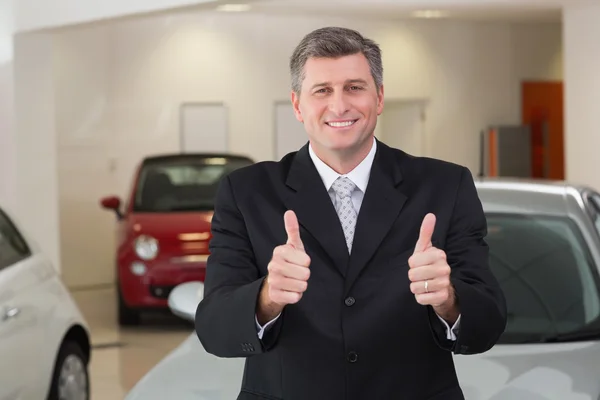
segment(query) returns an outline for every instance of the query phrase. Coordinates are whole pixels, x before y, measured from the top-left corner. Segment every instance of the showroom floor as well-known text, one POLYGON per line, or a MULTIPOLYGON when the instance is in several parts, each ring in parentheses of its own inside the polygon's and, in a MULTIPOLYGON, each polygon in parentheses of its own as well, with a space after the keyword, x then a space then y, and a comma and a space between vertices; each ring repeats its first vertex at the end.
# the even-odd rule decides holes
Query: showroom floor
POLYGON ((122 400, 127 392, 134 386, 137 381, 168 353, 182 342, 190 333, 193 327, 173 316, 151 316, 139 327, 134 328, 120 329, 116 323, 115 309, 115 296, 113 288, 107 288, 72 292, 74 297, 90 325, 92 338, 92 360, 90 369, 91 377, 92 400, 122 400))

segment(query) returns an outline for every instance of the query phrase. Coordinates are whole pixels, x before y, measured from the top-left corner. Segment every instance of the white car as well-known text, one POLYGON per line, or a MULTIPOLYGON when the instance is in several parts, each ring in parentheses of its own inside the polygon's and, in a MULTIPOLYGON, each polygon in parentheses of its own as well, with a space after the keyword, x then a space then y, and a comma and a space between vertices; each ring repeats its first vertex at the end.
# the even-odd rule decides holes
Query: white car
POLYGON ((88 328, 84 319, 49 259, 42 254, 37 246, 17 225, 6 209, 0 208, 0 400, 89 400, 89 382, 88 367, 91 349, 88 328))
MULTIPOLYGON (((600 194, 588 188, 559 183, 506 180, 481 180, 476 183, 487 217, 491 268, 498 279, 507 298, 508 314, 507 327, 499 342, 488 352, 476 355, 458 355, 453 358, 466 400, 600 400, 600 194)), ((180 400, 216 400, 235 399, 239 393, 244 367, 244 359, 221 359, 205 352, 196 335, 192 333, 184 342, 150 371, 129 393, 127 400, 155 400, 173 398, 180 400)), ((170 295, 169 304, 175 314, 192 321, 203 291, 202 282, 191 282, 177 287, 170 295)))

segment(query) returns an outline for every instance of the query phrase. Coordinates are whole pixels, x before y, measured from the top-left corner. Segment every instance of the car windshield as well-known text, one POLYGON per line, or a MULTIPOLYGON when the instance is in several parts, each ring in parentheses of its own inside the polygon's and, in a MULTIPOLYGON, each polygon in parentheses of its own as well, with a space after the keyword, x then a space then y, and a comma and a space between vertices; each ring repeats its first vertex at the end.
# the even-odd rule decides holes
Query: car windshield
POLYGON ((252 164, 251 160, 243 158, 213 157, 197 157, 190 156, 186 157, 153 160, 144 164, 137 187, 133 206, 133 210, 139 212, 211 211, 214 207, 214 199, 219 182, 221 178, 236 169, 252 164))
POLYGON ((590 208, 591 206, 592 216, 593 220, 599 235, 600 235, 600 195, 596 192, 591 192, 588 197, 590 208))
POLYGON ((598 337, 600 309, 598 289, 598 272, 584 241, 575 223, 568 218, 530 215, 526 216, 491 214, 487 216, 488 232, 487 240, 490 250, 490 265, 506 296, 508 311, 507 327, 499 343, 520 343, 541 342, 563 337, 573 339, 590 337, 590 332, 598 337))

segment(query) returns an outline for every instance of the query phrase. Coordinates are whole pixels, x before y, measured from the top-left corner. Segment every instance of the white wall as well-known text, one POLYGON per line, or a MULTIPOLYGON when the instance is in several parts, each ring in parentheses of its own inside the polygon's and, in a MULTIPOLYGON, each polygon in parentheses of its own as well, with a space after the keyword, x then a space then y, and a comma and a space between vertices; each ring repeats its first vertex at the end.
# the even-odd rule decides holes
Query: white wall
POLYGON ((112 113, 109 107, 112 70, 111 57, 111 32, 104 25, 78 31, 67 40, 55 40, 56 118, 56 128, 58 132, 57 148, 60 206, 60 229, 63 279, 70 286, 78 287, 112 282, 114 277, 114 246, 113 236, 114 216, 99 207, 99 199, 114 189, 114 175, 111 169, 111 151, 117 137, 113 127, 112 113))
POLYGON ((120 140, 133 140, 135 129, 147 136, 148 142, 136 153, 177 148, 177 107, 181 101, 224 101, 231 107, 231 151, 248 153, 258 159, 271 159, 273 152, 273 101, 289 99, 288 57, 304 33, 328 23, 354 27, 379 41, 383 49, 387 98, 423 98, 428 100, 426 127, 430 145, 429 155, 462 163, 474 169, 478 164, 477 143, 473 140, 487 124, 519 122, 519 82, 521 78, 541 78, 562 73, 553 61, 560 58, 560 26, 511 26, 507 24, 441 22, 437 23, 393 23, 329 19, 233 15, 200 14, 169 19, 150 18, 139 24, 116 24, 114 32, 112 102, 116 107, 114 127, 120 140))
POLYGON ((389 99, 425 99, 427 103, 425 126, 427 155, 461 163, 477 172, 480 130, 491 124, 520 123, 519 82, 520 78, 542 78, 561 74, 560 59, 560 26, 534 25, 513 26, 501 23, 415 22, 393 22, 326 18, 286 17, 234 14, 236 15, 205 14, 158 16, 63 32, 56 35, 57 71, 57 131, 60 139, 59 158, 63 268, 67 282, 73 286, 113 282, 113 260, 108 248, 112 247, 114 217, 98 208, 98 198, 104 194, 124 194, 129 187, 133 171, 140 158, 148 154, 175 151, 179 148, 179 105, 183 102, 223 102, 229 107, 231 151, 249 155, 257 160, 274 159, 274 102, 289 99, 289 55, 305 33, 324 25, 340 25, 356 28, 381 43, 384 56, 386 95, 389 99))
POLYGON ((528 24, 517 24, 512 27, 511 38, 511 45, 513 49, 513 66, 515 76, 519 79, 558 80, 562 80, 563 76, 563 57, 562 24, 547 23, 534 25, 528 24))
MULTIPOLYGON (((513 85, 517 99, 521 99, 521 81, 526 80, 531 81, 535 80, 558 81, 563 81, 563 53, 562 26, 558 24, 541 24, 535 25, 519 24, 512 27, 511 42, 513 60, 512 65, 513 85)), ((521 104, 517 100, 512 103, 514 115, 520 117, 521 113, 521 104)))

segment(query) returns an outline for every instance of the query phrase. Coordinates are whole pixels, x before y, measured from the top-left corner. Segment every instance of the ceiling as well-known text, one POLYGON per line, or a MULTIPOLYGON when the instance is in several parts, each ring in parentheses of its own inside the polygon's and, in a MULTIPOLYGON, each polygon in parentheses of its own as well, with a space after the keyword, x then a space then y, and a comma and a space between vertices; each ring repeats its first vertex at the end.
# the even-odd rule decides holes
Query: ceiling
MULTIPOLYGON (((430 17, 441 14, 445 19, 460 20, 491 21, 508 21, 519 22, 524 21, 561 22, 561 2, 557 0, 430 0, 255 0, 250 3, 252 11, 273 14, 295 14, 345 16, 373 18, 400 19, 415 18, 414 12, 420 12, 430 17)), ((574 2, 579 0, 568 0, 574 2)))

